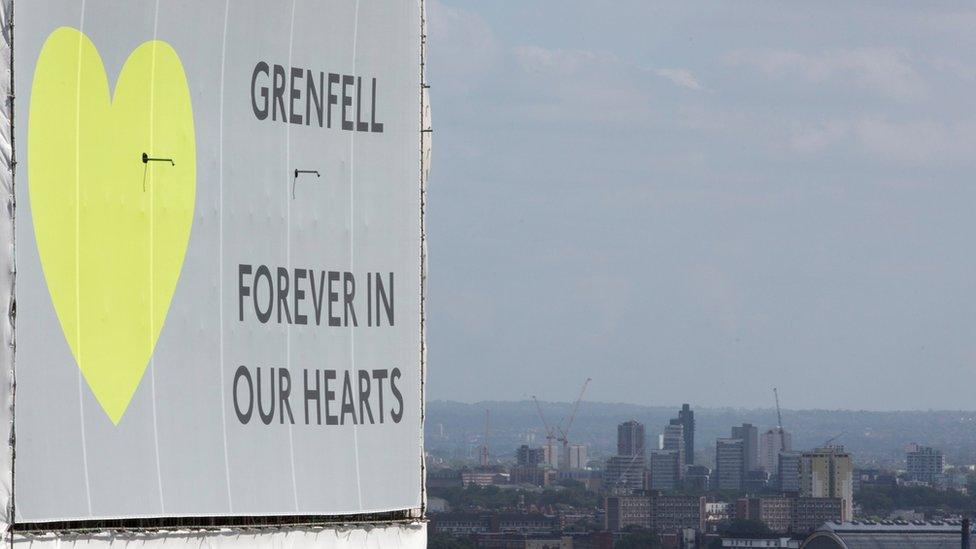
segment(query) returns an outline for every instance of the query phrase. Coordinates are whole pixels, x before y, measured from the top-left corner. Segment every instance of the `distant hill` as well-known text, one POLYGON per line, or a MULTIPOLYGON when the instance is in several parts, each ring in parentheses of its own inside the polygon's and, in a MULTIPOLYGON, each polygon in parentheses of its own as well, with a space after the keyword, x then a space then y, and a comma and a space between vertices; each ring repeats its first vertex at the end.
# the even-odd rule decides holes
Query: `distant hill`
MULTIPOLYGON (((822 444, 832 437, 854 454, 857 463, 863 465, 878 464, 895 467, 903 465, 905 444, 915 442, 941 448, 952 465, 976 464, 976 411, 919 411, 885 412, 841 410, 783 410, 783 427, 793 435, 794 449, 808 449, 822 444)), ((427 404, 426 447, 432 455, 448 458, 473 458, 484 437, 486 408, 492 410, 489 444, 493 458, 508 458, 518 445, 527 443, 540 445, 546 438, 534 403, 530 400, 508 402, 490 401, 471 404, 437 400, 427 404)), ((569 437, 571 441, 586 444, 591 458, 608 455, 615 451, 616 425, 631 418, 645 423, 650 444, 656 444, 656 438, 671 417, 677 417, 677 407, 644 406, 619 403, 582 402, 569 437)), ((761 432, 776 426, 776 409, 713 408, 697 407, 692 403, 696 420, 696 453, 698 462, 709 463, 714 457, 715 438, 730 436, 730 427, 746 422, 756 425, 761 432)), ((543 412, 551 427, 570 414, 572 403, 541 402, 543 412)))

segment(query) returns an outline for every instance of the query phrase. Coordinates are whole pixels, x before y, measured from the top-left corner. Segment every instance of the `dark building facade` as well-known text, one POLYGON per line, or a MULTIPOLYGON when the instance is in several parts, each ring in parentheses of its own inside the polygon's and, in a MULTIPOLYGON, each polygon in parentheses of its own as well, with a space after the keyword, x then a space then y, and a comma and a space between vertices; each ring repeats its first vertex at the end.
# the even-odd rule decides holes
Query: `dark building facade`
POLYGON ((632 420, 622 423, 618 427, 618 433, 617 456, 639 456, 643 458, 645 454, 645 429, 643 424, 635 420, 632 420))
POLYGON ((685 403, 679 412, 678 417, 670 420, 670 424, 675 425, 682 425, 683 429, 684 443, 684 461, 686 465, 692 465, 694 462, 694 450, 695 424, 694 413, 689 404, 685 403))
POLYGON ((527 445, 522 445, 516 450, 517 465, 522 466, 534 467, 543 464, 545 461, 545 452, 543 448, 532 448, 527 445))

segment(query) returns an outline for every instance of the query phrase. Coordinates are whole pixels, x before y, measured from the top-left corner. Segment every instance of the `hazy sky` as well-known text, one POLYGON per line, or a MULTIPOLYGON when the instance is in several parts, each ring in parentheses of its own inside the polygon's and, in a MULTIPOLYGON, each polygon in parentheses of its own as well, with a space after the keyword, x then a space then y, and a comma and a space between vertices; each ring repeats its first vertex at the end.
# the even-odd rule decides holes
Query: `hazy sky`
POLYGON ((590 375, 588 399, 653 404, 772 406, 772 385, 777 385, 788 408, 972 409, 976 363, 976 9, 932 2, 707 3, 627 1, 435 1, 428 2, 434 145, 429 201, 429 398, 463 400, 539 398, 570 401, 590 375))

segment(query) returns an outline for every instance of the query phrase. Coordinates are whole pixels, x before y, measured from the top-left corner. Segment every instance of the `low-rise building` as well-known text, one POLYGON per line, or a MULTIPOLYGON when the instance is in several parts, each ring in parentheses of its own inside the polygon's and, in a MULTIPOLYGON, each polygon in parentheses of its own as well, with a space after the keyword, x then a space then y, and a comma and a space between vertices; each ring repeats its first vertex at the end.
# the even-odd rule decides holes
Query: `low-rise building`
POLYGON ((499 513, 491 515, 493 531, 502 532, 512 532, 526 534, 546 534, 559 530, 559 523, 557 517, 552 517, 537 513, 499 513))
POLYGON ((853 491, 857 494, 862 488, 869 487, 878 487, 887 488, 897 486, 898 482, 897 475, 892 472, 874 468, 856 468, 853 473, 853 491))
POLYGON ((644 495, 618 495, 616 496, 607 496, 604 501, 605 509, 605 529, 612 532, 620 532, 630 527, 634 527, 647 529, 651 527, 651 499, 644 495))
POLYGON ((882 523, 853 521, 855 522, 833 522, 824 524, 804 540, 800 549, 843 549, 866 548, 893 548, 898 547, 924 549, 955 549, 963 546, 962 526, 960 522, 954 521, 927 523, 912 523, 894 524, 889 521, 882 523))
POLYGON ((605 502, 606 517, 605 526, 607 530, 617 532, 633 527, 653 529, 659 533, 674 532, 684 529, 704 531, 706 514, 706 501, 704 497, 667 494, 652 492, 625 496, 606 496, 605 502))
POLYGON ((456 536, 467 536, 483 532, 487 532, 491 531, 491 521, 488 515, 476 513, 438 513, 430 515, 430 523, 429 525, 431 533, 444 533, 456 536))
POLYGON ((801 542, 787 537, 781 537, 777 538, 722 538, 722 547, 739 548, 799 548, 801 542))
POLYGON ((774 532, 781 533, 805 534, 819 527, 826 522, 841 520, 843 504, 841 498, 777 497, 762 497, 758 498, 742 498, 736 502, 734 517, 762 521, 774 532))
POLYGON ((772 532, 783 533, 790 531, 793 509, 793 499, 784 497, 765 497, 763 498, 741 498, 736 503, 736 518, 762 521, 772 532))
POLYGON ((555 483, 557 479, 557 473, 555 470, 538 466, 515 466, 510 471, 510 479, 512 484, 524 484, 538 486, 542 487, 549 486, 555 483))
POLYGON ((799 497, 793 499, 793 506, 790 531, 796 534, 806 534, 829 522, 840 521, 842 516, 843 503, 840 498, 815 498, 799 497))
POLYGON ((705 508, 706 512, 706 532, 717 532, 718 526, 734 517, 734 504, 726 502, 706 502, 705 508))
POLYGON ((426 484, 428 489, 435 488, 457 488, 462 487, 462 479, 460 470, 452 469, 428 469, 426 475, 426 484))
POLYGON ((549 534, 559 529, 558 519, 537 513, 448 513, 430 514, 430 530, 435 533, 446 533, 458 536, 467 536, 483 533, 509 533, 533 535, 549 534))
POLYGON ((650 497, 651 503, 651 527, 660 533, 673 532, 684 529, 692 529, 704 532, 706 515, 706 497, 666 494, 658 494, 650 497))
POLYGON ((577 470, 568 470, 558 471, 557 478, 560 482, 568 480, 579 482, 583 484, 588 491, 599 492, 602 487, 602 481, 603 475, 602 471, 581 469, 577 470))
POLYGON ((485 533, 474 536, 473 538, 478 549, 574 549, 573 539, 569 536, 565 536, 556 534, 536 535, 501 533, 485 533))
POLYGON ((500 472, 489 470, 465 470, 461 472, 461 482, 463 487, 473 486, 486 486, 504 484, 509 484, 511 478, 509 473, 500 472))

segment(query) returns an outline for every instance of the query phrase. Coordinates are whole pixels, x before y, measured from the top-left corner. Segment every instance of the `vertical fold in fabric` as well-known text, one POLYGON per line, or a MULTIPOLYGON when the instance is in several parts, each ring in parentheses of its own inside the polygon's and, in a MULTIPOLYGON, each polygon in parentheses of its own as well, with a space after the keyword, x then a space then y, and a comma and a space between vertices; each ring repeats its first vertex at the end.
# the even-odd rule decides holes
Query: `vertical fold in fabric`
POLYGON ((0 0, 0 189, 3 215, 0 219, 0 311, 3 315, 0 319, 0 436, 5 441, 0 452, 0 508, 4 509, 0 518, 4 539, 9 538, 13 515, 14 396, 15 380, 14 360, 15 354, 15 241, 14 228, 15 214, 13 132, 12 55, 13 49, 12 0, 0 0))
POLYGON ((421 317, 420 321, 421 331, 420 337, 421 351, 420 363, 421 387, 420 403, 421 409, 420 435, 421 447, 421 515, 425 518, 427 504, 426 481, 426 463, 424 457, 424 428, 426 416, 426 382, 427 362, 426 311, 428 256, 426 226, 426 215, 427 187, 430 168, 432 135, 428 86, 426 78, 427 38, 427 19, 425 0, 419 0, 419 8, 421 17, 420 26, 420 80, 421 84, 420 97, 420 144, 421 242, 421 317))

